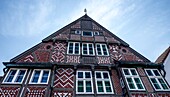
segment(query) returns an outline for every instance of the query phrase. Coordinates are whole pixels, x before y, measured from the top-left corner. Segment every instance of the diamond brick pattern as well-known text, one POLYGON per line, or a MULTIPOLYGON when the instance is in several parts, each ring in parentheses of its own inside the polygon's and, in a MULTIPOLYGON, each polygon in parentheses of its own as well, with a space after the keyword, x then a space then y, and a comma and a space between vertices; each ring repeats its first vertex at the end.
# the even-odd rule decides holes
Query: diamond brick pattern
POLYGON ((18 87, 11 87, 7 86, 9 87, 0 87, 0 97, 18 97, 19 93, 18 95, 20 88, 18 87))
POLYGON ((75 24, 76 25, 71 26, 71 28, 81 28, 81 27, 80 23, 81 25, 80 21, 75 24))
POLYGON ((38 50, 34 52, 34 53, 36 57, 38 62, 49 62, 50 52, 48 51, 43 51, 45 50, 41 51, 38 50))
POLYGON ((67 56, 67 60, 66 63, 80 63, 80 56, 67 56))
POLYGON ((54 50, 57 51, 61 51, 65 52, 66 48, 66 43, 62 42, 56 42, 54 46, 54 50))
POLYGON ((62 52, 53 51, 52 54, 51 58, 51 62, 60 62, 58 63, 64 62, 65 54, 66 53, 62 52))
POLYGON ((112 60, 118 60, 118 61, 122 59, 122 54, 120 54, 119 49, 117 45, 109 45, 110 54, 112 58, 112 60))
POLYGON ((98 64, 111 64, 110 59, 110 57, 97 57, 98 61, 98 64))
POLYGON ((43 87, 28 87, 26 92, 25 97, 45 97, 45 92, 47 89, 43 87))
POLYGON ((34 58, 32 54, 31 54, 27 56, 18 61, 19 62, 35 62, 34 58))
POLYGON ((74 73, 73 75, 74 70, 70 68, 60 68, 56 70, 55 78, 54 85, 55 88, 73 88, 73 82, 74 84, 73 78, 74 80, 74 73))

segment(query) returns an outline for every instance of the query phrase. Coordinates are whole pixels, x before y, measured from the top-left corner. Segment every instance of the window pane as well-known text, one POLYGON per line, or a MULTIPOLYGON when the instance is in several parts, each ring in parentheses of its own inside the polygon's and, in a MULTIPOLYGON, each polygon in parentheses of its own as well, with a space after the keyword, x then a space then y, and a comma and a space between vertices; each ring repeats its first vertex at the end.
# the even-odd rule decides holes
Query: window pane
POLYGON ((92 32, 83 32, 83 36, 92 36, 92 32))
POLYGON ((15 81, 16 82, 21 82, 26 71, 27 70, 20 70, 15 81))
POLYGON ((137 75, 136 71, 133 69, 129 70, 131 71, 132 75, 137 75))
POLYGON ((40 72, 41 71, 35 71, 34 74, 32 81, 33 83, 37 83, 39 78, 40 72))
POLYGON ((79 43, 75 43, 75 54, 79 54, 79 43))
POLYGON ((163 89, 168 89, 168 87, 162 78, 159 78, 158 80, 160 83, 163 89))
POLYGON ((103 54, 105 55, 109 55, 107 53, 106 45, 102 45, 103 50, 103 54))
POLYGON ((93 48, 92 44, 89 44, 89 54, 92 55, 93 55, 93 48))
POLYGON ((144 87, 142 85, 140 80, 138 79, 140 78, 134 78, 135 81, 138 88, 139 89, 144 89, 144 87))
POLYGON ((156 79, 155 78, 151 78, 151 81, 156 89, 161 89, 156 79))
POLYGON ((91 72, 85 72, 85 78, 91 78, 90 73, 91 72))
POLYGON ((156 76, 160 76, 160 75, 157 70, 153 70, 153 71, 155 75, 156 76))
POLYGON ((96 72, 96 78, 101 78, 101 73, 100 72, 96 72))
POLYGON ((108 79, 109 78, 108 73, 103 73, 103 75, 104 79, 108 79))
POLYGON ((86 81, 86 92, 92 92, 91 81, 86 81))
POLYGON ((87 54, 87 44, 83 44, 83 54, 87 54))
POLYGON ((130 75, 130 74, 128 70, 129 69, 123 69, 125 75, 130 75))
POLYGON ((107 92, 112 92, 110 82, 109 81, 105 81, 106 91, 107 92))
POLYGON ((48 78, 49 72, 50 71, 43 71, 43 75, 41 81, 42 83, 46 83, 48 78))
POLYGON ((5 81, 6 82, 12 82, 12 81, 14 77, 14 75, 15 75, 17 70, 10 70, 10 71, 5 81))
POLYGON ((69 52, 67 53, 72 54, 73 54, 73 43, 69 43, 69 52))
POLYGON ((78 72, 78 78, 83 78, 83 72, 78 72))
POLYGON ((104 92, 103 87, 102 81, 97 81, 98 91, 99 92, 104 92))
POLYGON ((128 86, 129 84, 130 89, 135 89, 134 82, 133 84, 132 78, 127 78, 128 86))
POLYGON ((153 76, 152 72, 150 71, 152 70, 146 70, 146 71, 149 76, 153 76))
POLYGON ((99 44, 95 45, 97 46, 97 51, 98 55, 102 55, 101 49, 99 44))
POLYGON ((84 88, 83 84, 83 81, 78 81, 78 92, 84 92, 83 86, 84 88))

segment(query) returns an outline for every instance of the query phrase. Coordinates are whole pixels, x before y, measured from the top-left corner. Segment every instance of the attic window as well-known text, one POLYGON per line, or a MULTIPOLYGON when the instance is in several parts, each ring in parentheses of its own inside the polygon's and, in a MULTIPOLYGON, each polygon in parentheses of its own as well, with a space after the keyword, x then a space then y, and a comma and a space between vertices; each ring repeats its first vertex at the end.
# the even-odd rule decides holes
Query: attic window
POLYGON ((97 35, 95 36, 99 35, 99 32, 95 31, 97 32, 94 32, 94 35, 97 35))
POLYGON ((83 31, 82 36, 93 36, 93 33, 89 31, 83 31))
POLYGON ((75 33, 76 34, 81 34, 81 31, 76 30, 75 33))

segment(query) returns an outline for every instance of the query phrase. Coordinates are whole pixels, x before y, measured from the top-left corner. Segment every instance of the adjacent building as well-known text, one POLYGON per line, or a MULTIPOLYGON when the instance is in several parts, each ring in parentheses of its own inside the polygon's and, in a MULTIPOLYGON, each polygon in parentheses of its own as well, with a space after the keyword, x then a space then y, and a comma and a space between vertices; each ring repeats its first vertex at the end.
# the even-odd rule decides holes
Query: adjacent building
POLYGON ((165 73, 164 68, 162 64, 153 63, 149 60, 140 54, 132 48, 124 41, 102 26, 91 18, 86 14, 85 15, 71 23, 62 28, 46 38, 40 43, 28 50, 13 58, 8 62, 3 63, 5 66, 4 71, 4 75, 0 84, 0 96, 3 97, 170 97, 170 88, 167 82, 164 77, 165 73))

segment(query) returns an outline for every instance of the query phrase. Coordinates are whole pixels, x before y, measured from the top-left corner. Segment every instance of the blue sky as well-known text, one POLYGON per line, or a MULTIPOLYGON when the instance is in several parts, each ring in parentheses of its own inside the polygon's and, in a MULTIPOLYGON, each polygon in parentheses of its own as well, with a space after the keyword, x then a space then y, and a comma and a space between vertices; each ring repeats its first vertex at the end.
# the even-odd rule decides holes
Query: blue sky
POLYGON ((1 47, 0 54, 0 67, 2 67, 0 70, 0 75, 3 74, 2 70, 3 66, 2 62, 9 62, 9 60, 28 49, 39 43, 43 39, 49 35, 56 31, 75 20, 84 15, 83 9, 86 8, 88 15, 106 28, 125 41, 134 49, 146 57, 153 62, 156 60, 156 59, 170 44, 170 0, 73 0, 14 0, 0 0, 0 43, 1 47))

